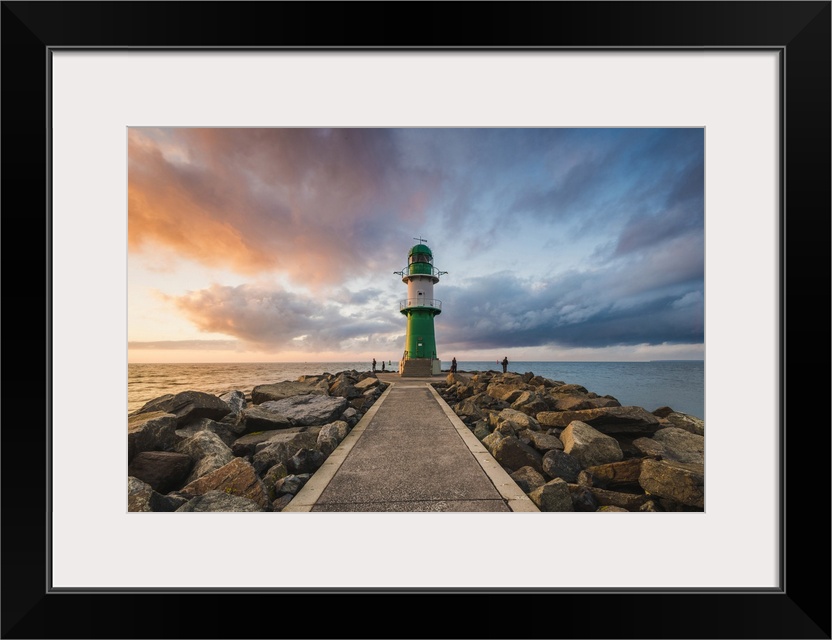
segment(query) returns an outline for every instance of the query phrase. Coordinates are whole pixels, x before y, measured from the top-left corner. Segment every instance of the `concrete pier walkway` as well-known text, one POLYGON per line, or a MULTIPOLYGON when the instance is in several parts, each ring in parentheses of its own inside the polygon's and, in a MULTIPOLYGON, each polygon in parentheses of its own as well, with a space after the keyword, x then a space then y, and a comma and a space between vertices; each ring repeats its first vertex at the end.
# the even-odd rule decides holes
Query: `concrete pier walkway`
POLYGON ((442 377, 402 378, 396 373, 378 373, 378 378, 390 385, 371 408, 283 511, 300 512, 318 511, 339 512, 534 512, 539 510, 488 452, 429 383, 442 377))

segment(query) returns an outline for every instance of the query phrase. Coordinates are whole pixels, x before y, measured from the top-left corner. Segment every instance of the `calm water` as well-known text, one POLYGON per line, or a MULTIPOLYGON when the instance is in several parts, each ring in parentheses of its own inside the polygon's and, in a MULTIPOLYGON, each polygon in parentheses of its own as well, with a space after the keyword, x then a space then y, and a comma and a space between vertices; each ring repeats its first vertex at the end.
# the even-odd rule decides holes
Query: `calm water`
MULTIPOLYGON (((612 395, 623 405, 641 406, 650 412, 661 406, 669 406, 677 411, 704 419, 704 361, 602 362, 509 362, 508 371, 520 373, 530 372, 550 379, 580 385, 600 395, 612 395)), ((234 389, 248 393, 257 385, 295 379, 304 374, 336 373, 346 370, 368 371, 370 362, 321 363, 157 364, 128 364, 128 412, 134 411, 150 400, 165 394, 189 390, 202 391, 218 395, 234 389)), ((458 371, 502 370, 496 362, 458 361, 458 371)), ((442 368, 447 371, 451 363, 443 361, 442 368)), ((393 362, 392 370, 397 370, 397 363, 393 362)))

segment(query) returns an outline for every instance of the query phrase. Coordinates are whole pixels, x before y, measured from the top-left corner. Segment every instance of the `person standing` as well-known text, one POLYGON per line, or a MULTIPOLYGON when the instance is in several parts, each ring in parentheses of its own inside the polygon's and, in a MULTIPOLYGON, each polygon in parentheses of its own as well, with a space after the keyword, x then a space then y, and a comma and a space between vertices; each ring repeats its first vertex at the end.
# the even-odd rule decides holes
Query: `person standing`
POLYGON ((502 365, 503 374, 507 372, 508 360, 505 356, 501 363, 502 365))
POLYGON ((452 373, 456 373, 457 371, 457 362, 455 356, 452 360, 451 367, 451 371, 452 373))
POLYGON ((372 372, 375 373, 376 371, 376 360, 377 359, 373 358, 372 363, 372 372))

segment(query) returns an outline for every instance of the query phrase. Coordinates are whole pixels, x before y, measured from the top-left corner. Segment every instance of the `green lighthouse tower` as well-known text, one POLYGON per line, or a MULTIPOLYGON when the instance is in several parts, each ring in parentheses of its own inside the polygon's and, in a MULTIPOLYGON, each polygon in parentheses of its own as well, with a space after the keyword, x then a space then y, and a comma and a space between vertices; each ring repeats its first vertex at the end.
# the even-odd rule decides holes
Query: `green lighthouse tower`
POLYGON ((433 287, 446 272, 438 271, 433 265, 433 254, 422 237, 415 239, 420 242, 411 248, 408 255, 408 265, 404 270, 393 273, 401 276, 403 281, 407 286, 407 298, 400 301, 400 312, 407 317, 406 343, 399 370, 401 376, 427 376, 441 373, 441 362, 437 355, 434 327, 434 317, 441 312, 441 301, 434 298, 433 287))

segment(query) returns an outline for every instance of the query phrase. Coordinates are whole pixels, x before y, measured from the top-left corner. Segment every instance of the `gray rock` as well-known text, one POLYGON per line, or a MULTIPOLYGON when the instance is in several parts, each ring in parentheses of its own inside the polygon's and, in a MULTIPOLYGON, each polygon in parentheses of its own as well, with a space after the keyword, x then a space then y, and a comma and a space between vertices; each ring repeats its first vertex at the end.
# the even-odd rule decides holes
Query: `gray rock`
POLYGON ((177 509, 176 512, 261 512, 266 510, 252 500, 239 496, 228 494, 222 491, 215 490, 196 497, 192 499, 177 509))
POLYGON ((582 468, 581 463, 576 459, 563 451, 557 450, 551 450, 543 455, 542 464, 544 474, 551 478, 560 478, 569 483, 576 483, 578 475, 582 468))
POLYGON ((150 485, 134 477, 128 476, 128 512, 149 512, 153 511, 151 505, 152 497, 155 492, 150 485))
POLYGON ((564 446, 560 438, 546 433, 529 430, 526 430, 519 433, 518 436, 529 441, 530 446, 543 454, 551 450, 563 450, 564 446))
POLYGON ((696 435, 704 436, 704 422, 702 419, 682 413, 676 412, 672 412, 665 416, 665 419, 670 426, 676 427, 690 432, 696 435))
POLYGON ((602 488, 631 485, 637 485, 640 476, 642 459, 638 458, 633 458, 616 462, 588 467, 579 474, 579 484, 583 484, 602 488), (585 477, 587 481, 581 482, 581 477, 585 477))
POLYGON ((242 458, 234 458, 231 462, 212 472, 205 475, 182 488, 179 494, 188 497, 203 495, 211 491, 220 491, 231 495, 244 497, 255 502, 261 507, 265 509, 270 507, 270 501, 263 483, 258 477, 253 466, 242 458))
POLYGON ((244 433, 248 434, 254 432, 289 428, 294 426, 292 420, 279 411, 272 409, 270 403, 273 401, 267 401, 260 405, 253 406, 246 408, 243 412, 245 423, 244 433))
POLYGON ((496 415, 496 424, 506 421, 510 422, 517 432, 526 429, 534 431, 541 431, 540 425, 534 417, 516 409, 510 408, 499 411, 496 415))
POLYGON ((583 468, 622 460, 623 454, 617 441, 613 438, 598 431, 589 425, 580 421, 573 421, 562 431, 560 438, 564 445, 564 451, 578 460, 583 468))
POLYGON ((574 510, 580 512, 595 512, 598 508, 598 503, 591 491, 587 487, 575 484, 568 485, 573 504, 574 510))
POLYGON ((269 401, 261 404, 260 407, 286 417, 294 424, 302 426, 317 425, 322 425, 338 419, 347 407, 347 399, 340 397, 332 397, 320 395, 304 395, 292 397, 277 401, 269 401))
POLYGON ((234 458, 233 452, 215 433, 208 431, 199 431, 189 438, 178 443, 175 449, 178 453, 183 453, 189 456, 194 464, 185 482, 187 484, 225 465, 234 458))
POLYGON ((240 413, 247 405, 244 392, 237 390, 233 390, 219 396, 220 399, 227 404, 232 413, 240 413))
POLYGON ((675 427, 671 427, 658 430, 651 438, 662 446, 662 458, 678 462, 704 465, 704 437, 683 429, 675 427))
POLYGON ((556 478, 537 488, 530 493, 529 497, 542 512, 573 512, 574 508, 568 485, 562 478, 556 478))
POLYGON ((276 484, 288 475, 288 471, 286 467, 285 463, 278 463, 267 470, 267 472, 263 475, 262 480, 264 488, 270 500, 274 501, 277 497, 276 490, 276 484))
POLYGON ((199 418, 209 418, 213 420, 219 420, 231 412, 230 407, 217 396, 199 391, 188 390, 173 395, 155 399, 140 409, 137 414, 159 411, 175 415, 178 427, 199 418))
POLYGON ((342 414, 341 419, 347 423, 349 427, 353 427, 360 421, 361 415, 354 407, 348 406, 342 414))
POLYGON ((645 459, 642 464, 642 470, 639 479, 639 483, 644 490, 650 494, 673 500, 687 506, 699 509, 704 509, 704 472, 701 465, 680 463, 662 460, 645 459))
POLYGON ((275 482, 275 493, 277 497, 287 494, 295 495, 300 491, 311 476, 309 474, 295 475, 291 474, 281 479, 280 479, 275 482))
POLYGON ((176 429, 176 433, 177 437, 182 440, 187 439, 199 431, 210 431, 216 434, 226 445, 231 446, 238 436, 230 427, 228 424, 220 422, 207 418, 200 418, 176 429))
POLYGON ((650 498, 642 493, 632 493, 619 491, 615 491, 593 487, 586 487, 592 494, 599 506, 616 506, 631 511, 638 511, 650 498))
POLYGON ((132 460, 137 454, 146 451, 156 451, 167 450, 173 447, 177 440, 175 433, 176 427, 176 416, 162 412, 149 412, 128 416, 128 462, 132 460))
POLYGON ((539 412, 536 417, 542 426, 557 427, 564 428, 574 421, 580 421, 591 426, 602 433, 609 435, 625 434, 644 435, 651 435, 661 427, 660 419, 640 407, 628 406, 616 406, 574 411, 552 412, 539 412))
POLYGON ((325 456, 329 456, 345 438, 349 431, 349 425, 344 421, 337 421, 323 426, 320 431, 317 438, 316 447, 325 456))
POLYGON ((306 428, 302 427, 293 427, 293 428, 255 432, 241 436, 231 446, 233 454, 239 457, 252 456, 256 453, 258 445, 266 442, 274 436, 284 433, 300 433, 306 428))
POLYGON ((540 412, 548 410, 549 406, 544 397, 535 391, 530 390, 526 390, 517 395, 511 403, 511 408, 517 410, 530 416, 535 416, 540 412))
POLYGON ((287 462, 289 456, 286 444, 282 442, 274 442, 269 444, 254 455, 252 461, 254 469, 258 475, 262 475, 274 465, 287 462))
POLYGON ((502 465, 511 469, 516 470, 525 466, 529 466, 539 473, 543 473, 542 456, 538 451, 521 442, 517 437, 509 436, 499 440, 494 445, 493 457, 502 465))
POLYGON ((286 466, 289 472, 296 475, 307 474, 313 474, 322 465, 326 458, 322 452, 315 449, 301 449, 286 461, 286 466))
POLYGON ((327 395, 329 385, 325 377, 313 376, 302 380, 292 381, 284 381, 276 383, 255 386, 251 393, 252 403, 256 405, 270 401, 276 401, 299 395, 327 395))
POLYGON ((128 466, 128 474, 148 484, 153 490, 163 494, 167 493, 180 487, 187 477, 193 464, 190 457, 181 453, 162 451, 145 451, 136 455, 128 466))
POLYGON ((547 483, 546 480, 540 473, 530 466, 525 466, 511 473, 510 476, 521 489, 524 493, 528 494, 535 489, 547 483))

